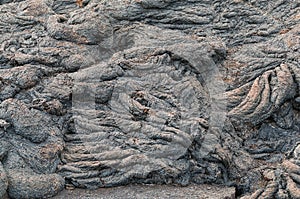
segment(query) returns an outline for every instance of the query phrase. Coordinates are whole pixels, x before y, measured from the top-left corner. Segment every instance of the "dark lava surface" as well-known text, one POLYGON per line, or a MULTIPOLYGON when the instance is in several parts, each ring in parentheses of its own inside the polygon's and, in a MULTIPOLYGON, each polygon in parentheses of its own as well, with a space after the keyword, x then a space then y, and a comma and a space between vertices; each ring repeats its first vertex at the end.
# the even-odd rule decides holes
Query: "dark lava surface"
POLYGON ((48 198, 56 195, 66 188, 81 188, 61 194, 77 194, 82 189, 87 189, 84 194, 90 194, 90 189, 98 189, 94 193, 104 192, 108 194, 116 190, 116 194, 139 194, 138 189, 144 190, 142 197, 156 197, 160 193, 178 197, 188 194, 201 195, 205 189, 195 188, 204 184, 216 184, 236 190, 236 196, 244 198, 300 198, 300 59, 300 0, 85 0, 81 1, 57 0, 0 0, 0 197, 8 194, 10 198, 48 198), (156 187, 140 186, 136 188, 130 184, 150 184, 169 185, 156 187), (172 186, 189 186, 193 186, 173 190, 172 186), (126 185, 130 187, 111 188, 126 185))

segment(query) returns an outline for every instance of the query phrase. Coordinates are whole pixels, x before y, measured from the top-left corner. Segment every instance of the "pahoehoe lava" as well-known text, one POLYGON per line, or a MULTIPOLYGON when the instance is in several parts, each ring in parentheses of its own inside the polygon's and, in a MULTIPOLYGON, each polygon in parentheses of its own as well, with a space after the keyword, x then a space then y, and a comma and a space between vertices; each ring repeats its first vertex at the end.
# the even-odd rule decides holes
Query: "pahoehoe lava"
POLYGON ((74 187, 91 189, 131 184, 174 184, 183 185, 209 183, 235 187, 237 198, 300 198, 300 157, 299 153, 300 109, 300 2, 293 0, 211 0, 180 1, 176 0, 85 0, 81 1, 53 0, 1 0, 0 5, 0 187, 0 198, 7 194, 11 198, 45 198, 54 196, 66 187, 74 187))

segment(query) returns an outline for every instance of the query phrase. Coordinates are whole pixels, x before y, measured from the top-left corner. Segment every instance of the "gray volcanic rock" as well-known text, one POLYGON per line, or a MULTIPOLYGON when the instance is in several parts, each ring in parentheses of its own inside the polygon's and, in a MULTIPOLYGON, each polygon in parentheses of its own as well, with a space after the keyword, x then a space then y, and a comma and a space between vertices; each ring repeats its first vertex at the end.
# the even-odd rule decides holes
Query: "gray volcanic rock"
POLYGON ((9 174, 9 180, 8 193, 11 199, 12 198, 16 198, 14 199, 23 198, 46 198, 51 197, 57 194, 58 192, 63 190, 64 186, 64 179, 60 176, 58 174, 40 175, 35 175, 37 174, 30 175, 30 172, 27 171, 26 173, 23 171, 18 172, 16 171, 10 171, 9 174))
POLYGON ((0 165, 0 169, 1 197, 6 190, 12 198, 42 198, 54 196, 66 186, 92 189, 137 183, 144 184, 177 184, 181 185, 211 183, 235 187, 239 196, 255 198, 299 198, 299 171, 300 87, 300 25, 300 2, 293 0, 255 1, 247 0, 190 0, 186 1, 170 0, 88 0, 78 1, 52 0, 7 1, 0 1, 0 165))
POLYGON ((6 192, 6 191, 8 184, 7 176, 2 164, 0 164, 0 197, 3 198, 6 192))
MULTIPOLYGON (((145 29, 152 39, 144 38, 143 47, 138 43, 136 47, 115 54, 107 64, 103 63, 81 70, 73 75, 75 82, 73 93, 73 103, 72 129, 65 134, 66 152, 62 154, 62 160, 65 164, 59 168, 66 180, 75 186, 88 188, 105 187, 126 184, 134 179, 138 182, 149 183, 174 183, 187 184, 192 180, 190 175, 185 174, 195 165, 195 160, 189 160, 185 158, 196 140, 206 139, 212 143, 217 138, 213 131, 207 129, 209 125, 208 121, 210 105, 208 92, 199 81, 202 71, 213 70, 216 66, 211 57, 215 52, 209 44, 196 42, 180 35, 175 37, 173 42, 160 37, 158 33, 168 34, 154 27, 149 30, 147 26, 135 26, 133 31, 140 31, 134 35, 144 34, 145 29), (189 57, 188 51, 195 53, 200 57, 189 57), (173 43, 180 40, 180 49, 173 43), (85 175, 90 175, 90 179, 86 179, 85 175), (104 168, 99 171, 99 166, 104 168), (159 39, 161 44, 157 44, 159 39), (191 60, 189 64, 186 60, 191 60)), ((210 146, 210 149, 200 147, 193 150, 195 158, 205 157, 216 146, 210 146)))

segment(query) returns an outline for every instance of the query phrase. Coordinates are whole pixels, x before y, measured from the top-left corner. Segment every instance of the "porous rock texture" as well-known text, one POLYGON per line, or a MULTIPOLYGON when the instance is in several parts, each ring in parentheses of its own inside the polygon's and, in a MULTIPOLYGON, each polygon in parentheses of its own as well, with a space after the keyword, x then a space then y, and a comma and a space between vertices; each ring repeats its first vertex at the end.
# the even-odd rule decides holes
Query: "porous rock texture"
POLYGON ((61 0, 0 0, 0 7, 0 193, 1 198, 7 192, 11 198, 45 198, 53 196, 66 187, 93 188, 118 186, 133 183, 172 184, 187 185, 193 183, 213 183, 236 187, 237 197, 250 198, 300 198, 300 115, 300 2, 296 0, 90 0, 77 1, 61 0))

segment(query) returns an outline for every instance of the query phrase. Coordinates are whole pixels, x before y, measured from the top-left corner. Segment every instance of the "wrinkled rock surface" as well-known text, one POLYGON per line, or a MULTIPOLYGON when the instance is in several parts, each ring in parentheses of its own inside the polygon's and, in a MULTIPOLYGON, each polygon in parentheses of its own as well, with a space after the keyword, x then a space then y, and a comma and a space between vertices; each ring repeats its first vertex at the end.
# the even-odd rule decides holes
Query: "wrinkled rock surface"
POLYGON ((185 1, 171 0, 85 0, 81 1, 51 0, 5 0, 0 3, 0 198, 6 191, 11 198, 44 198, 54 196, 65 187, 72 187, 93 189, 138 183, 143 184, 177 184, 182 185, 212 183, 235 187, 237 196, 247 198, 300 198, 299 134, 300 130, 300 2, 296 0, 222 0, 189 0, 185 1))

